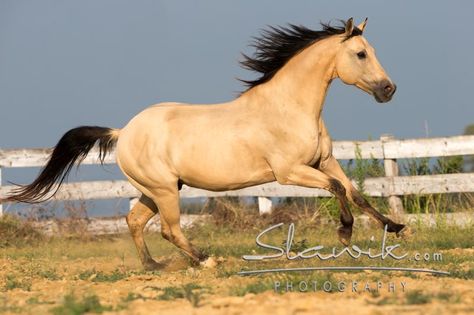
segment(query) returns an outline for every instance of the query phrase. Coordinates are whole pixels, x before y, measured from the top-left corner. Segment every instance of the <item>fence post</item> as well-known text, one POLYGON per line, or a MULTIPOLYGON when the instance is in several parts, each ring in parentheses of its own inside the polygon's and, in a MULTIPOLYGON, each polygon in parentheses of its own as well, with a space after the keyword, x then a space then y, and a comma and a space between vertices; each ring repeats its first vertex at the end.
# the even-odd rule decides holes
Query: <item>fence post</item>
POLYGON ((129 199, 129 210, 131 210, 139 200, 139 198, 137 197, 133 197, 129 199))
MULTIPOLYGON (((384 158, 384 168, 386 177, 391 177, 398 176, 399 172, 398 165, 396 159, 389 159, 385 157, 385 147, 384 143, 394 139, 394 136, 389 134, 385 134, 380 137, 380 139, 382 142, 382 146, 384 158)), ((400 216, 404 214, 404 210, 402 200, 397 196, 392 194, 391 190, 388 199, 390 210, 392 215, 396 217, 400 216)), ((394 186, 391 184, 390 189, 394 186)))
POLYGON ((260 215, 268 213, 269 215, 272 211, 272 201, 270 198, 266 197, 260 197, 259 195, 258 199, 258 203, 259 213, 260 215))

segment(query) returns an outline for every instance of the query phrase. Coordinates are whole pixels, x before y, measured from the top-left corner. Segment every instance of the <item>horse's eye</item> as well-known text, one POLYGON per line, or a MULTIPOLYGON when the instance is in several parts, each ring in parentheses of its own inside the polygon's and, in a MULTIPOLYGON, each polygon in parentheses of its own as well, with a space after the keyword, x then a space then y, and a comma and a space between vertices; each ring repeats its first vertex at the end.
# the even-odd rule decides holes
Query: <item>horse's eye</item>
POLYGON ((357 53, 358 58, 361 59, 365 59, 367 56, 365 51, 361 51, 357 53))

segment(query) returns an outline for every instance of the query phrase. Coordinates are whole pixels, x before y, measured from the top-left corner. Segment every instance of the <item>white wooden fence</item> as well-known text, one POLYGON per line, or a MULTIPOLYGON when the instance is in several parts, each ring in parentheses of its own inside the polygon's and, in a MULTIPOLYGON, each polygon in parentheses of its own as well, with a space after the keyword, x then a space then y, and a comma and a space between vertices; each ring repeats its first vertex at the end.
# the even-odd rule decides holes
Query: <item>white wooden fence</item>
MULTIPOLYGON (((390 207, 395 215, 403 212, 402 203, 398 196, 412 194, 451 193, 456 192, 474 192, 474 173, 449 174, 414 176, 399 176, 398 171, 397 159, 465 155, 474 155, 474 136, 458 136, 452 137, 399 140, 389 136, 382 136, 379 140, 371 141, 334 141, 333 146, 333 153, 336 158, 342 160, 355 159, 357 150, 363 159, 380 159, 384 161, 385 177, 371 178, 366 179, 364 185, 365 193, 369 196, 389 198, 390 207)), ((270 197, 316 197, 331 196, 326 190, 305 188, 296 186, 282 186, 275 182, 238 190, 222 192, 213 192, 184 186, 180 192, 181 198, 200 197, 235 196, 257 196, 259 200, 260 213, 271 212, 272 203, 270 197)), ((111 181, 97 181, 65 183, 53 199, 60 200, 78 200, 124 198, 129 198, 132 205, 140 193, 126 181, 118 180, 111 181)), ((42 167, 47 160, 50 150, 46 149, 0 149, 0 197, 5 195, 14 187, 2 185, 2 168, 35 167, 42 167)), ((82 164, 99 164, 97 150, 92 150, 82 164)), ((104 162, 108 164, 115 164, 115 154, 110 154, 104 162)), ((0 203, 0 215, 3 207, 0 203)))

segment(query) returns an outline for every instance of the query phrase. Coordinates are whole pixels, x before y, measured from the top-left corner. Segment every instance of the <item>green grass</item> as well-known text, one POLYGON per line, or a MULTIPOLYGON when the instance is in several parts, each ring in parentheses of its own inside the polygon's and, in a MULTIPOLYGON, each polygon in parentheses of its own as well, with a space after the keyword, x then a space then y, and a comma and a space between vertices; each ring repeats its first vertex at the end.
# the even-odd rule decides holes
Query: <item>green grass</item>
POLYGON ((428 303, 432 300, 432 296, 429 295, 424 293, 420 290, 414 290, 406 293, 405 297, 406 301, 405 303, 409 305, 424 304, 428 303))
POLYGON ((39 270, 37 273, 38 276, 42 278, 47 279, 52 281, 61 280, 62 278, 61 276, 57 274, 57 272, 53 269, 47 269, 45 270, 39 270))
POLYGON ((80 299, 73 294, 69 294, 64 297, 62 304, 54 308, 50 311, 55 315, 79 315, 87 313, 101 313, 112 310, 113 307, 101 305, 99 298, 95 295, 87 295, 81 299, 80 299))
POLYGON ((436 294, 430 293, 426 293, 421 290, 414 290, 406 292, 403 298, 398 297, 400 296, 392 295, 386 296, 378 300, 379 294, 372 294, 372 297, 377 300, 373 301, 368 301, 368 303, 380 306, 385 305, 398 305, 402 304, 407 305, 421 305, 430 303, 435 300, 445 303, 451 303, 455 304, 460 302, 461 298, 459 294, 447 291, 440 292, 436 294))
MULTIPOLYGON (((125 310, 133 300, 152 300, 169 301, 180 299, 188 302, 193 307, 201 307, 207 295, 212 294, 208 280, 217 278, 220 284, 218 293, 239 296, 275 291, 275 281, 281 282, 278 293, 285 294, 287 282, 293 283, 293 292, 300 292, 297 285, 303 281, 309 282, 306 292, 314 292, 309 281, 318 281, 318 292, 323 291, 322 284, 327 281, 333 283, 330 292, 337 293, 336 284, 340 281, 387 281, 392 277, 404 276, 422 281, 426 277, 433 276, 417 273, 395 272, 315 272, 270 274, 245 277, 237 275, 240 270, 248 270, 287 267, 330 266, 396 266, 445 270, 452 273, 447 277, 465 280, 474 280, 474 252, 466 250, 474 247, 474 224, 463 227, 446 226, 441 215, 437 227, 428 227, 421 224, 411 226, 416 230, 414 236, 406 240, 399 239, 389 234, 386 245, 401 244, 395 252, 420 253, 442 253, 442 261, 398 261, 391 259, 370 259, 366 257, 354 259, 345 254, 334 260, 321 261, 317 258, 289 261, 285 258, 265 261, 243 261, 241 255, 272 254, 276 251, 258 248, 255 243, 255 238, 264 228, 274 224, 281 218, 283 223, 289 217, 266 218, 245 227, 237 227, 227 224, 218 225, 211 221, 184 231, 194 244, 213 256, 222 256, 227 260, 212 271, 196 268, 196 273, 187 279, 188 270, 179 271, 176 277, 199 283, 169 282, 175 285, 150 286, 142 289, 149 292, 122 292, 111 306, 103 305, 96 294, 61 296, 44 300, 37 290, 41 284, 51 287, 57 285, 48 281, 67 281, 68 285, 86 287, 107 287, 122 286, 121 281, 142 281, 141 277, 154 280, 170 276, 168 272, 143 271, 136 253, 136 249, 129 235, 99 237, 87 240, 72 238, 51 237, 26 245, 22 242, 9 241, 9 245, 0 248, 0 256, 6 267, 0 280, 0 289, 5 296, 18 294, 14 290, 23 290, 26 297, 21 306, 0 297, 0 312, 22 313, 39 308, 44 311, 49 308, 55 314, 71 314, 100 313, 112 310, 125 310)), ((292 251, 297 252, 318 245, 324 246, 322 253, 329 254, 333 247, 342 250, 337 235, 338 218, 334 222, 324 223, 309 220, 310 215, 295 221, 295 232, 292 251)), ((447 303, 461 303, 460 292, 447 292, 435 293, 429 290, 413 290, 409 288, 405 293, 385 295, 375 291, 363 292, 369 303, 377 305, 395 304, 412 305, 422 305, 434 302, 447 303)), ((372 253, 380 251, 383 231, 373 225, 366 227, 355 224, 352 243, 363 249, 371 248, 372 253)), ((151 253, 156 259, 177 254, 178 250, 158 233, 150 233, 145 236, 151 253)), ((288 228, 287 222, 284 226, 262 237, 263 242, 281 247, 285 246, 288 228)), ((346 292, 350 289, 350 283, 346 283, 346 292)))
POLYGON ((101 271, 97 271, 94 269, 90 269, 92 270, 87 270, 83 272, 78 275, 78 278, 82 280, 88 280, 94 282, 115 282, 119 281, 128 277, 128 273, 122 272, 116 269, 111 273, 106 273, 101 271))
POLYGON ((273 282, 269 281, 257 281, 259 282, 254 282, 246 285, 240 286, 235 287, 230 289, 229 294, 235 296, 243 296, 250 293, 255 294, 261 293, 267 291, 274 290, 274 286, 273 282))
MULTIPOLYGON (((102 239, 84 243, 69 239, 52 239, 46 241, 40 246, 2 248, 2 256, 19 262, 11 264, 15 270, 23 276, 43 278, 55 281, 64 277, 58 272, 59 265, 50 262, 94 258, 115 259, 118 263, 127 257, 127 264, 133 263, 134 268, 141 269, 132 240, 127 234, 113 239, 102 239)), ((216 227, 210 223, 184 232, 193 238, 193 243, 215 256, 234 257, 240 260, 242 255, 274 253, 276 252, 255 246, 255 237, 261 231, 254 228, 238 232, 225 227, 216 227)), ((400 244, 398 252, 416 253, 435 253, 454 248, 471 248, 473 244, 474 226, 469 226, 464 228, 456 227, 433 228, 429 227, 417 227, 415 236, 405 241, 389 236, 386 244, 400 244)), ((354 260, 345 254, 336 260, 320 261, 316 259, 289 261, 283 260, 286 266, 330 265, 356 265, 405 266, 441 269, 451 266, 452 277, 472 280, 474 272, 472 268, 465 271, 457 270, 456 266, 474 261, 474 254, 458 255, 443 253, 442 261, 398 261, 387 259, 383 261, 379 259, 371 260, 365 257, 354 260)), ((320 244, 326 248, 320 251, 327 254, 335 247, 342 250, 336 234, 336 225, 306 226, 297 222, 293 251, 298 251, 320 244)), ((364 249, 370 248, 380 252, 382 236, 382 229, 355 226, 352 243, 364 249), (370 236, 375 238, 372 242, 370 236)), ((110 272, 91 269, 80 272, 77 278, 94 282, 117 282, 137 273, 129 269, 120 268, 110 272)), ((242 262, 235 265, 227 264, 218 267, 217 277, 232 276, 242 268, 273 267, 281 265, 281 261, 272 260, 257 262, 242 262)), ((146 236, 152 254, 166 257, 179 251, 157 233, 146 236)), ((283 247, 286 237, 288 226, 283 227, 262 238, 263 242, 283 247)), ((25 287, 12 280, 10 287, 25 287)))
MULTIPOLYGON (((104 239, 83 243, 68 239, 51 239, 40 246, 20 247, 10 247, 2 249, 3 257, 22 261, 14 265, 18 272, 24 275, 49 279, 54 281, 63 278, 57 271, 58 265, 51 265, 47 262, 93 258, 104 258, 109 259, 113 257, 120 262, 125 255, 141 271, 133 243, 129 236, 125 235, 112 239, 104 239)), ((243 255, 272 253, 276 252, 256 247, 255 237, 261 231, 254 228, 238 232, 225 227, 216 227, 210 223, 184 232, 193 238, 193 243, 215 256, 232 257, 240 259, 243 255)), ((434 228, 428 227, 417 227, 414 237, 406 241, 389 236, 387 244, 401 244, 397 252, 420 253, 434 253, 453 248, 471 248, 473 244, 474 226, 463 227, 453 227, 434 228)), ((311 265, 343 265, 347 264, 393 266, 400 265, 440 269, 450 264, 457 265, 474 261, 474 254, 456 255, 444 253, 441 261, 399 262, 391 259, 381 260, 371 260, 365 257, 354 260, 345 254, 336 260, 320 261, 318 259, 300 260, 289 262, 285 260, 285 264, 302 266, 311 265)), ((294 243, 292 250, 297 251, 321 244, 326 248, 320 251, 327 254, 335 247, 342 250, 336 234, 336 225, 306 226, 297 222, 294 243)), ((362 248, 380 251, 382 236, 382 229, 355 226, 352 243, 362 248), (375 238, 372 242, 370 236, 375 238)), ((124 279, 133 274, 120 268, 112 272, 90 269, 80 272, 77 278, 94 282, 116 282, 124 279)), ((163 257, 177 253, 177 249, 156 233, 147 235, 147 239, 151 253, 156 255, 158 253, 163 257)), ((258 262, 244 262, 235 266, 226 265, 218 268, 218 277, 230 276, 242 267, 269 267, 281 264, 278 260, 258 262)), ((283 247, 286 237, 288 226, 283 227, 262 238, 263 242, 283 247)), ((453 277, 472 280, 473 270, 459 271, 452 267, 453 277)))
POLYGON ((463 279, 470 280, 474 280, 474 267, 469 268, 471 269, 465 270, 461 270, 457 269, 451 270, 451 274, 450 277, 463 279))
POLYGON ((14 275, 7 275, 5 280, 5 284, 4 291, 11 290, 18 288, 26 291, 30 291, 31 289, 32 284, 31 279, 26 278, 20 279, 18 278, 14 275))

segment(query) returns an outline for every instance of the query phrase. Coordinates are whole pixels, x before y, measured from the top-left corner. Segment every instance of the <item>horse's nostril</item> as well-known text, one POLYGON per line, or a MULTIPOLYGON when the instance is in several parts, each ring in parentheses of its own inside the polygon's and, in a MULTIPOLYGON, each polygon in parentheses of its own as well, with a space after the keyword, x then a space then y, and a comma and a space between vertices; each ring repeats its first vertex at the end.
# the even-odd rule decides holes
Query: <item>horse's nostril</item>
POLYGON ((392 92, 393 88, 392 85, 387 85, 384 87, 384 91, 386 94, 390 94, 388 93, 392 92))

